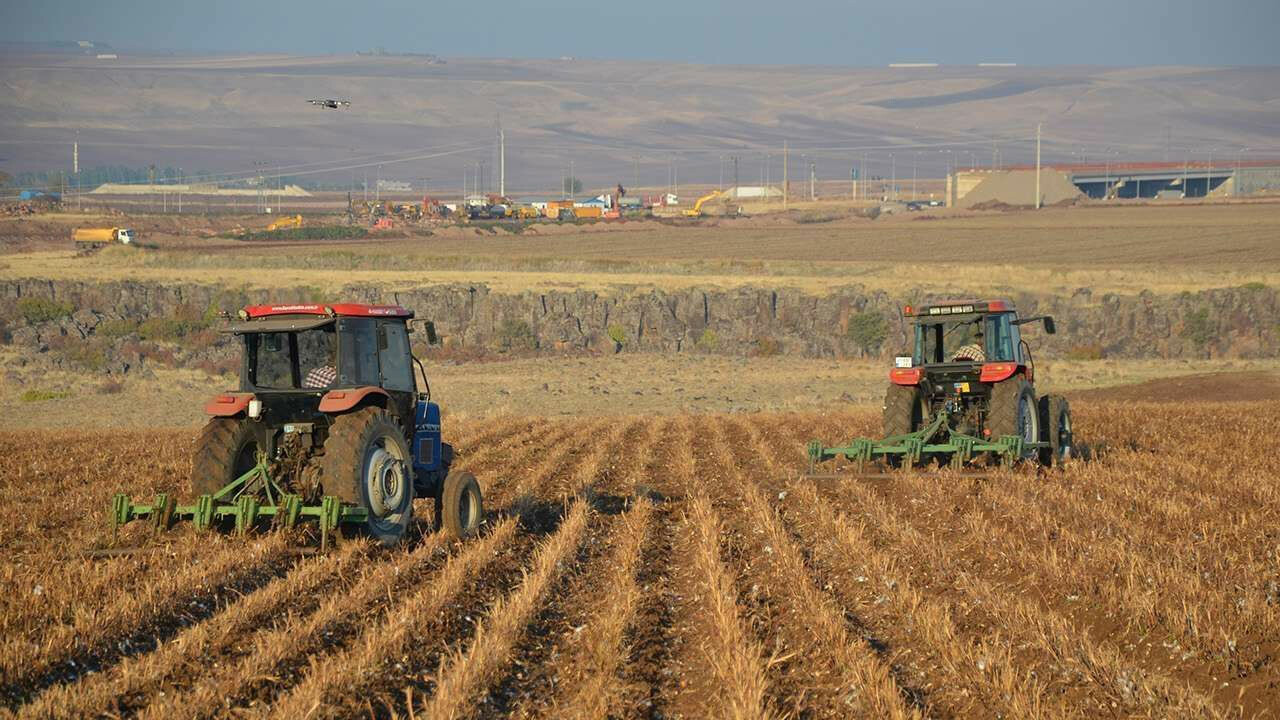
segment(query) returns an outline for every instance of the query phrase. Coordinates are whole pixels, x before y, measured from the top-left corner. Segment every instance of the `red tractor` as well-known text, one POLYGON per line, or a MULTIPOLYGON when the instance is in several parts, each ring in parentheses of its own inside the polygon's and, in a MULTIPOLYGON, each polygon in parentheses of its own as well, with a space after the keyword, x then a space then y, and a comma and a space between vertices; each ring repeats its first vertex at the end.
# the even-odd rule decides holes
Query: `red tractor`
POLYGON ((1036 396, 1035 367, 1030 347, 1022 337, 1022 327, 1041 323, 1048 334, 1056 332, 1052 316, 1019 317, 1011 301, 998 299, 935 302, 903 309, 913 331, 913 352, 896 358, 883 406, 884 440, 856 439, 846 447, 828 448, 813 440, 809 448, 811 464, 841 456, 857 461, 885 460, 892 465, 938 460, 960 466, 981 458, 1001 460, 1008 463, 1034 459, 1047 466, 1059 464, 1072 456, 1073 447, 1068 400, 1058 395, 1036 396))

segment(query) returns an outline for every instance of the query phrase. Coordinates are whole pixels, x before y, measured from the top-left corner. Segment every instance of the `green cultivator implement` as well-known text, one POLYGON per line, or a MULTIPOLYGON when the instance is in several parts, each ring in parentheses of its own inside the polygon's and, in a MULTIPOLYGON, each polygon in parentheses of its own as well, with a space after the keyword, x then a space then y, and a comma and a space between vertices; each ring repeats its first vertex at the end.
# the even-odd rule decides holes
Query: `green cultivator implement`
POLYGON ((862 472, 868 462, 883 460, 893 466, 915 466, 935 459, 958 470, 980 457, 996 458, 1002 465, 1010 466, 1023 459, 1030 450, 1039 450, 1049 445, 1045 442, 1028 442, 1020 435, 1007 435, 990 441, 957 431, 948 425, 949 413, 944 409, 926 426, 918 431, 877 440, 869 438, 856 438, 844 447, 824 447, 821 441, 814 439, 808 445, 809 471, 814 474, 818 463, 842 457, 856 463, 857 472, 862 472))
POLYGON ((368 511, 362 507, 344 504, 335 495, 322 496, 317 503, 306 503, 301 495, 288 492, 272 479, 268 461, 260 455, 256 466, 215 492, 198 496, 193 505, 179 505, 166 493, 157 494, 151 503, 135 503, 125 494, 115 494, 112 503, 113 530, 135 519, 148 519, 156 529, 165 530, 178 521, 190 521, 203 531, 232 522, 236 534, 244 534, 261 520, 268 519, 277 527, 291 528, 305 521, 316 520, 321 531, 322 548, 327 547, 328 535, 343 523, 362 524, 368 520, 368 511))

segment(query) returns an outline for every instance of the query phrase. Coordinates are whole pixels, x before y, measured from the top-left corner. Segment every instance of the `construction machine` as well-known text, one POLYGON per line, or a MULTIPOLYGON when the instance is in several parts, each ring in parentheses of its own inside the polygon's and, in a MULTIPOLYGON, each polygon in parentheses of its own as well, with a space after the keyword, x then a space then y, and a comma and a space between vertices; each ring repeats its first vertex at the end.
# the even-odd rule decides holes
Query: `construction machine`
POLYGON ((819 463, 839 458, 851 460, 862 470, 867 462, 881 462, 893 467, 938 463, 958 469, 975 462, 1011 464, 1027 461, 1049 466, 1061 464, 1073 456, 1073 443, 1069 403, 1060 395, 1037 395, 1034 363, 1030 347, 1022 337, 1022 328, 1041 323, 1048 334, 1056 332, 1051 316, 1020 317, 1011 300, 993 299, 933 302, 904 308, 914 343, 913 352, 895 357, 883 406, 883 439, 857 438, 834 448, 814 439, 808 446, 811 474, 819 463))
MULTIPOLYGON (((481 488, 471 473, 451 469, 453 449, 442 441, 440 407, 433 401, 423 365, 410 352, 410 331, 414 313, 400 306, 353 304, 258 305, 244 308, 225 330, 241 340, 242 354, 239 388, 217 395, 203 407, 210 418, 196 441, 190 479, 193 502, 181 505, 163 492, 149 502, 134 502, 124 494, 114 496, 111 511, 115 527, 142 517, 162 529, 179 520, 192 520, 199 528, 232 527, 239 533, 266 522, 288 527, 314 520, 320 527, 322 548, 331 533, 341 527, 357 530, 388 546, 402 540, 413 518, 415 497, 435 499, 436 525, 459 537, 472 532, 483 519, 481 488)), ((424 324, 428 342, 436 342, 433 324, 424 324)))
POLYGON ((684 216, 695 218, 702 216, 702 209, 704 204, 713 200, 723 195, 723 191, 717 190, 700 197, 695 203, 693 207, 684 211, 684 216))
POLYGON ((269 232, 286 229, 302 227, 303 219, 301 215, 294 215, 287 217, 278 219, 267 226, 266 230, 269 232))

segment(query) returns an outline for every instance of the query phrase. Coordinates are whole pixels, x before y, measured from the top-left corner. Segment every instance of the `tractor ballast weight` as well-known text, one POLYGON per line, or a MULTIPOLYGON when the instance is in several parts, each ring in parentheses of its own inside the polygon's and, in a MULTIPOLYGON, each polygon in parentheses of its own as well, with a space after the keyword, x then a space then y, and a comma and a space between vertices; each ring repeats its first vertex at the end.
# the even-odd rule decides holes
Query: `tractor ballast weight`
POLYGON ((821 462, 841 458, 854 462, 860 472, 868 462, 884 462, 894 467, 918 465, 936 461, 958 470, 977 461, 995 462, 1007 466, 1031 459, 1045 465, 1060 464, 1072 455, 1070 412, 1066 399, 1055 395, 1035 397, 1034 364, 1029 346, 1021 337, 1020 326, 1041 322, 1050 335, 1056 330, 1052 316, 1019 318, 1010 300, 967 300, 937 302, 903 309, 913 329, 914 347, 911 355, 896 357, 884 404, 884 438, 856 438, 841 446, 828 447, 818 440, 810 441, 807 450, 810 474, 821 462))
MULTIPOLYGON (((400 541, 411 521, 414 497, 435 498, 438 524, 455 535, 466 535, 484 519, 479 485, 470 473, 451 471, 452 447, 442 442, 439 405, 432 402, 424 368, 411 353, 409 339, 413 312, 397 306, 300 304, 246 307, 225 331, 243 338, 240 390, 217 395, 204 407, 210 418, 197 440, 191 478, 194 503, 181 506, 165 493, 148 502, 133 502, 123 493, 112 498, 111 519, 115 528, 134 519, 147 519, 159 529, 187 519, 200 528, 233 527, 240 534, 267 520, 283 528, 316 521, 325 546, 331 532, 343 526, 358 528, 388 546, 400 541)), ((434 327, 426 322, 427 342, 435 343, 434 327)))

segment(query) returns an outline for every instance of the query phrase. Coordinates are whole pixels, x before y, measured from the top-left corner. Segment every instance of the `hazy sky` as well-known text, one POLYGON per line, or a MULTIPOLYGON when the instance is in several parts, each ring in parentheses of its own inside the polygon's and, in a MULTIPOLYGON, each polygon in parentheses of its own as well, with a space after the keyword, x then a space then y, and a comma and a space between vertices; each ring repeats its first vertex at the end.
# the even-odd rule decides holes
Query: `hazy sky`
POLYGON ((1280 0, 916 0, 912 2, 837 2, 833 0, 730 1, 712 0, 562 0, 450 3, 329 0, 5 0, 0 5, 0 41, 98 39, 121 49, 221 52, 349 53, 374 47, 453 56, 657 59, 705 63, 881 65, 892 62, 923 61, 957 64, 990 61, 1028 64, 1187 65, 1280 65, 1280 0))

